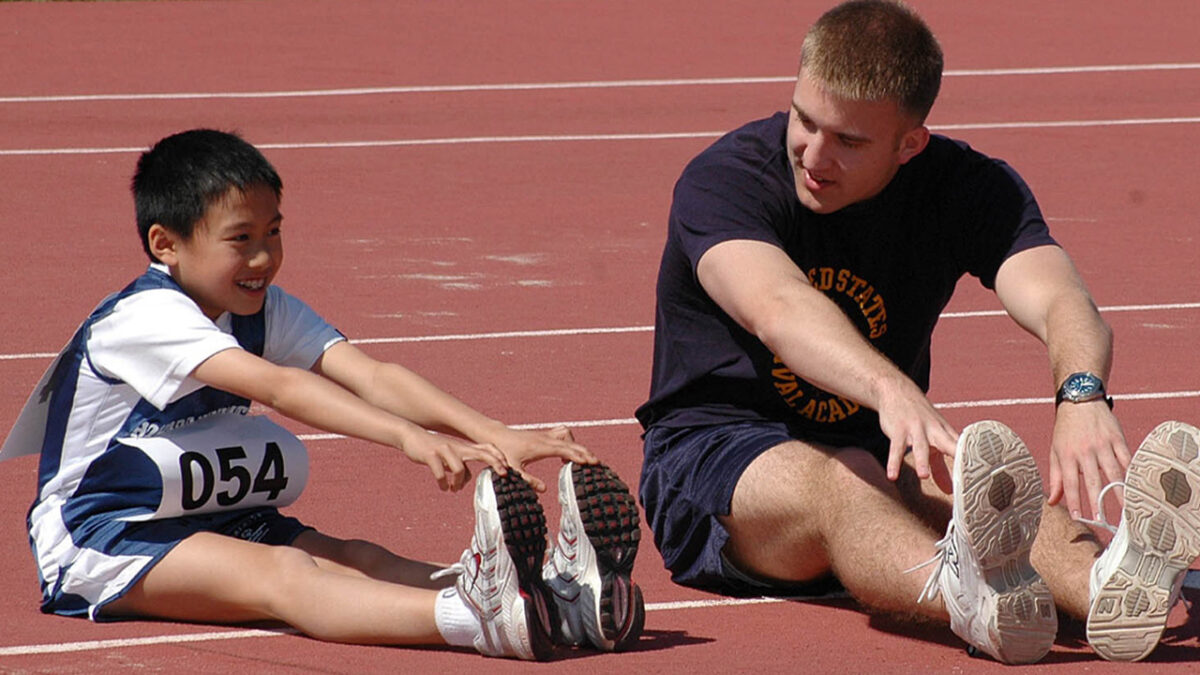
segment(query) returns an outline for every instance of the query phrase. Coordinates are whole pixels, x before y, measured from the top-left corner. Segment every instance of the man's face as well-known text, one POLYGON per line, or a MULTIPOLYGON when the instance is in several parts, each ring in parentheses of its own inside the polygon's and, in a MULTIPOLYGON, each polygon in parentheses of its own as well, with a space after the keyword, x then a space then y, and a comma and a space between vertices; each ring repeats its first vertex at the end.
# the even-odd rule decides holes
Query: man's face
POLYGON ((902 113, 895 101, 852 101, 828 94, 816 79, 808 77, 802 68, 793 95, 786 142, 789 160, 793 168, 797 195, 802 205, 817 213, 829 213, 875 196, 887 185, 901 166, 925 148, 929 134, 927 129, 902 113))

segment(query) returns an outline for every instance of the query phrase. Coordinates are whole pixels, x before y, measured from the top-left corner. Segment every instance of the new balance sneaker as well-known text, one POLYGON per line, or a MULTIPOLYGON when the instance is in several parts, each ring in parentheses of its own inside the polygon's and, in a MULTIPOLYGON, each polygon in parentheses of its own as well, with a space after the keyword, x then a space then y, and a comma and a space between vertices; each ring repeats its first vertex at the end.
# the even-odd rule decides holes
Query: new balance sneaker
POLYGON ((560 470, 558 483, 559 497, 562 513, 557 543, 543 570, 544 583, 552 592, 552 625, 555 642, 568 645, 589 645, 604 651, 622 650, 636 643, 644 625, 645 609, 641 590, 630 578, 640 537, 639 518, 636 503, 625 484, 606 466, 568 463, 560 470))
POLYGON ((959 438, 953 468, 953 514, 944 538, 937 543, 938 554, 919 568, 936 562, 936 566, 917 601, 931 600, 940 594, 948 611, 952 630, 976 649, 1006 664, 1036 663, 1050 650, 1057 632, 1057 615, 1049 589, 1028 560, 1040 524, 1043 496, 1040 476, 1035 462, 1023 442, 1009 428, 999 422, 983 421, 964 428, 959 438))
POLYGON ((1087 638, 1093 649, 1106 660, 1135 661, 1144 658, 1157 646, 1192 563, 1200 556, 1200 430, 1181 422, 1165 422, 1153 430, 1135 453, 1128 468, 1124 485, 1125 508, 1111 544, 1093 564, 1090 582, 1090 605, 1087 623, 1087 638))
POLYGON ((553 645, 548 632, 549 614, 539 575, 546 548, 546 526, 542 508, 533 489, 513 470, 502 477, 485 468, 478 476, 474 496, 475 530, 470 546, 464 552, 459 563, 433 575, 435 579, 448 574, 457 574, 456 589, 481 622, 481 632, 475 641, 475 648, 483 655, 513 657, 528 660, 545 660, 553 653, 553 645))

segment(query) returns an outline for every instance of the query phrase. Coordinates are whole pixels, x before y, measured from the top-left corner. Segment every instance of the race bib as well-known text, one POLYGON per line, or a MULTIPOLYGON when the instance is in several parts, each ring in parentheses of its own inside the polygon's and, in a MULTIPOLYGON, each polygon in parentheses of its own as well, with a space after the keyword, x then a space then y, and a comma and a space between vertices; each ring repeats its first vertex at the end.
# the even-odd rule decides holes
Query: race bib
POLYGON ((308 476, 308 459, 305 446, 295 435, 263 416, 216 415, 157 436, 121 438, 117 442, 137 448, 151 458, 161 474, 162 499, 155 513, 121 518, 127 521, 141 521, 263 506, 284 506, 295 501, 305 487, 308 476))

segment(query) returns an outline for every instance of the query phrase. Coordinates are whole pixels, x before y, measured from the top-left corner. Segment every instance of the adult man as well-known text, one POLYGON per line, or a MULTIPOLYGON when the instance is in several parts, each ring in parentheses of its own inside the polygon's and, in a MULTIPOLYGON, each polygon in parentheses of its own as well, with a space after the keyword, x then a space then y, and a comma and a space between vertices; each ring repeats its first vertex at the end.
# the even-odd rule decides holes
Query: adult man
MULTIPOLYGON (((1123 479, 1132 459, 1102 386, 1111 365, 1111 335, 1068 257, 1050 236, 1031 191, 1012 169, 955 141, 931 135, 923 123, 941 84, 942 54, 932 34, 914 11, 889 0, 855 0, 827 12, 806 35, 790 112, 748 124, 723 138, 689 164, 676 186, 658 287, 654 372, 650 400, 637 411, 646 432, 641 497, 659 549, 676 582, 726 593, 813 592, 838 581, 862 603, 877 610, 942 619, 972 645, 1007 663, 1037 661, 1050 649, 1058 625, 1053 603, 1070 615, 1089 618, 1089 638, 1106 659, 1140 659, 1155 645, 1186 568, 1200 552, 1200 541, 1155 549, 1144 534, 1149 517, 1159 525, 1200 527, 1200 509, 1191 496, 1152 494, 1116 550, 1094 565, 1099 548, 1078 519, 1084 500, 1097 513, 1103 484, 1123 479), (930 337, 938 316, 965 272, 992 288, 1013 320, 1046 343, 1060 396, 1051 450, 1050 505, 1045 507, 1037 468, 1021 440, 1000 423, 972 424, 960 436, 927 399, 930 337), (1169 558, 1170 574, 1122 585, 1124 562, 1169 558), (939 563, 932 576, 902 573, 932 556, 939 563), (950 482, 941 455, 955 456, 953 509, 950 482), (1135 611, 1150 597, 1153 610, 1135 611)), ((1153 454, 1186 466, 1200 433, 1177 423, 1146 440, 1153 454)), ((1134 463, 1140 480, 1158 469, 1134 463)))

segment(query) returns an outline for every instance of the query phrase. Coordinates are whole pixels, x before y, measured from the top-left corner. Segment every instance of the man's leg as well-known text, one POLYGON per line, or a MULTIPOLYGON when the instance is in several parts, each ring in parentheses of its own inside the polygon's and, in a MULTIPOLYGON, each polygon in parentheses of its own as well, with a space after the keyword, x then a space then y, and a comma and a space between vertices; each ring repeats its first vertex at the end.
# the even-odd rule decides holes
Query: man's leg
POLYGON ((752 573, 784 579, 808 578, 829 569, 867 606, 894 613, 948 618, 954 631, 975 647, 1008 664, 1037 662, 1050 649, 1057 627, 1052 595, 1030 560, 1044 502, 1036 464, 1019 438, 1000 423, 984 422, 963 429, 955 456, 953 516, 944 537, 937 542, 895 485, 887 481, 879 463, 867 453, 844 449, 829 454, 806 444, 790 443, 775 447, 752 463, 737 486, 728 525, 732 544, 725 547, 732 561, 752 573), (902 570, 917 566, 924 556, 937 563, 930 575, 905 576, 902 570))
MULTIPOLYGON (((1101 545, 1091 529, 1071 518, 1063 505, 1053 506, 1043 503, 1041 524, 1031 552, 1031 561, 1049 587, 1059 611, 1079 621, 1086 618, 1089 605, 1088 580, 1092 564, 1101 551, 1101 545)), ((935 531, 944 531, 951 517, 952 495, 944 494, 930 479, 920 480, 909 466, 896 483, 906 505, 935 531)))
POLYGON ((730 535, 724 554, 743 572, 784 582, 811 581, 831 573, 863 604, 885 612, 947 619, 942 602, 917 603, 928 575, 902 572, 932 558, 939 535, 925 524, 903 503, 898 487, 887 479, 880 462, 866 451, 855 449, 833 450, 797 441, 777 445, 752 461, 735 488, 730 515, 720 519, 730 535))

